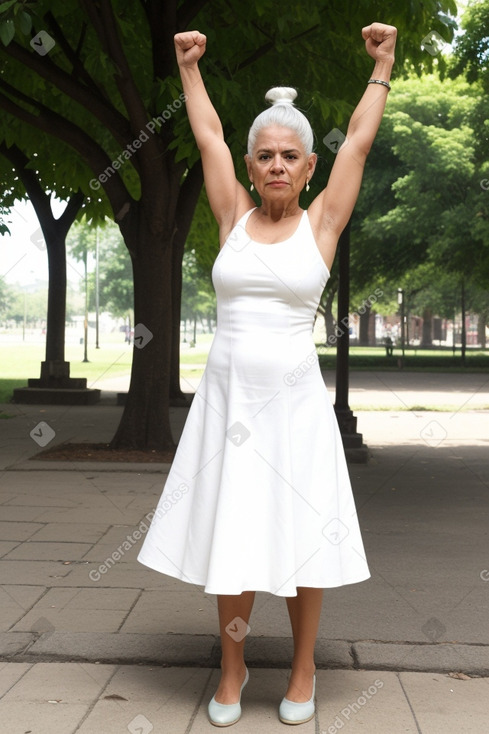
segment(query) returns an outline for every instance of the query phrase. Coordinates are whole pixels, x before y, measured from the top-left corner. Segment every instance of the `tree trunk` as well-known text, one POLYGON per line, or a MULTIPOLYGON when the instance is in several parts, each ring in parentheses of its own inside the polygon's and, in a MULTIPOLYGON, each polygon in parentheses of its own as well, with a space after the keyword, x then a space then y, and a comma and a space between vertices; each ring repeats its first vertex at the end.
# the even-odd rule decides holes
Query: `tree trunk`
POLYGON ((421 343, 421 347, 432 347, 432 312, 430 308, 425 308, 423 312, 422 337, 421 343))
POLYGON ((41 382, 57 384, 63 383, 65 379, 69 378, 69 363, 65 361, 65 333, 66 311, 66 246, 64 237, 54 236, 47 239, 47 249, 49 278, 45 361, 41 363, 41 382))
POLYGON ((134 229, 120 227, 130 253, 137 253, 132 259, 134 279, 134 344, 130 386, 120 424, 111 442, 111 448, 165 451, 173 452, 175 446, 169 421, 169 399, 172 332, 172 236, 170 231, 160 232, 152 230, 145 218, 136 216, 137 225, 134 229), (137 245, 143 242, 144 248, 137 245))
POLYGON ((70 365, 65 360, 66 283, 66 237, 84 201, 84 196, 80 191, 72 194, 61 216, 57 220, 52 213, 50 195, 45 193, 33 169, 29 168, 29 159, 15 144, 8 149, 4 144, 0 144, 0 151, 13 165, 23 184, 35 211, 44 237, 48 256, 49 278, 45 361, 41 363, 40 379, 28 379, 28 387, 55 388, 86 388, 86 379, 74 379, 69 377, 70 365))
POLYGON ((172 280, 171 284, 172 294, 171 354, 170 359, 170 398, 172 405, 186 405, 187 403, 184 392, 181 390, 180 381, 180 332, 181 310, 182 282, 182 266, 184 250, 185 238, 179 237, 179 243, 174 245, 172 260, 172 280))
POLYGON ((202 186, 203 176, 201 161, 198 161, 188 173, 180 194, 179 203, 176 215, 176 230, 173 248, 172 267, 172 329, 170 375, 170 400, 172 405, 186 405, 187 401, 185 395, 180 386, 180 342, 182 279, 182 267, 185 245, 202 186))
POLYGON ((336 323, 333 314, 333 304, 336 293, 337 288, 332 288, 328 291, 324 307, 324 316, 326 336, 326 345, 331 343, 328 339, 332 341, 335 340, 335 329, 336 323))
POLYGON ((359 315, 359 346, 368 346, 370 343, 370 322, 371 308, 369 304, 365 303, 363 308, 359 315))
POLYGON ((81 205, 83 196, 77 202, 73 202, 69 212, 67 206, 63 215, 67 214, 67 221, 63 222, 55 219, 52 215, 46 216, 46 212, 36 210, 45 238, 48 261, 49 276, 45 358, 40 367, 40 378, 28 380, 28 387, 66 389, 85 389, 87 385, 87 378, 70 378, 70 363, 65 360, 66 297, 67 280, 66 269, 66 235, 81 205))
POLYGON ((462 363, 465 367, 466 359, 466 300, 465 285, 464 278, 462 278, 461 285, 461 314, 462 318, 461 337, 461 355, 462 363))
POLYGON ((481 312, 478 316, 477 328, 478 336, 478 342, 482 349, 486 349, 486 322, 487 314, 481 312))

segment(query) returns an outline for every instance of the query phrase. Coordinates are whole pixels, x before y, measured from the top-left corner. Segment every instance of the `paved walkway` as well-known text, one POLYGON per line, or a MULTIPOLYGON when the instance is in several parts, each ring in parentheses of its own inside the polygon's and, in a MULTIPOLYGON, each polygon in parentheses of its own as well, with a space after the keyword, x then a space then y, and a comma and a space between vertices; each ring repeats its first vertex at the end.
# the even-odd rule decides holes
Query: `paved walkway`
MULTIPOLYGON (((2 730, 11 734, 90 734, 215 731, 206 720, 206 706, 217 684, 219 657, 215 596, 150 571, 135 561, 144 533, 145 516, 159 499, 168 465, 62 464, 32 460, 44 441, 108 441, 122 414, 111 395, 105 393, 103 403, 94 407, 3 406, 13 418, 0 421, 0 621, 0 693, 2 705, 2 730)), ((421 732, 425 734, 486 734, 489 673, 489 557, 488 553, 489 465, 488 376, 398 375, 390 385, 383 374, 384 386, 370 392, 368 400, 386 400, 383 412, 358 411, 358 423, 372 454, 368 465, 351 465, 351 475, 372 576, 366 583, 326 591, 317 649, 318 678, 316 719, 299 728, 305 734, 421 732), (398 396, 409 393, 452 407, 452 412, 399 411, 398 396), (441 397, 426 389, 426 381, 434 380, 441 397), (480 410, 467 409, 476 400, 480 410)), ((292 648, 284 599, 258 593, 247 641, 247 658, 252 678, 243 695, 243 718, 233 729, 245 733, 285 731, 275 712, 285 689, 292 648)), ((172 418, 176 437, 185 419, 184 409, 173 409, 172 418)), ((354 389, 362 390, 373 375, 357 372, 362 378, 354 389)))

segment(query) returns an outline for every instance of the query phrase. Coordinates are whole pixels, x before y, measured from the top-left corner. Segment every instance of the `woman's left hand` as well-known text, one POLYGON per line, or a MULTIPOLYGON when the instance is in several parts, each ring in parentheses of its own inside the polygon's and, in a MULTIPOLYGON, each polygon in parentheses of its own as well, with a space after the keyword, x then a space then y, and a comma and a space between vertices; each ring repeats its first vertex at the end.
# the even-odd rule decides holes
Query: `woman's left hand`
POLYGON ((375 61, 388 60, 394 60, 394 55, 397 33, 397 29, 393 26, 376 22, 362 29, 362 36, 366 42, 366 48, 367 52, 375 61))

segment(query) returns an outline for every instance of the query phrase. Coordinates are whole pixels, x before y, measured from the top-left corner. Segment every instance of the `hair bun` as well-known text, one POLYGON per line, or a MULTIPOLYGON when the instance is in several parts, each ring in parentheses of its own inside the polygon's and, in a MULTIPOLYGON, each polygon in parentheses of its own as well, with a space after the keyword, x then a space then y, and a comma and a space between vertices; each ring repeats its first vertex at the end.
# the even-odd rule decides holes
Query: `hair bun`
POLYGON ((269 90, 265 95, 265 99, 273 105, 280 104, 284 104, 293 105, 295 100, 297 96, 297 92, 294 88, 286 87, 274 87, 269 90))

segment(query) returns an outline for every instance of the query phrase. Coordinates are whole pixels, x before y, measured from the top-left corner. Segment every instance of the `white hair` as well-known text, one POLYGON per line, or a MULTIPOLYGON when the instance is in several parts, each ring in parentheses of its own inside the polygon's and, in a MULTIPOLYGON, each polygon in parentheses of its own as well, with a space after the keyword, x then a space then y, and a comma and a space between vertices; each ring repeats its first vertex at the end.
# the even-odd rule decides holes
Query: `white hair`
POLYGON ((294 105, 293 101, 297 96, 297 92, 294 88, 286 87, 275 87, 266 92, 265 99, 272 104, 271 108, 265 110, 256 117, 249 131, 247 152, 251 157, 258 134, 263 128, 276 125, 288 128, 297 134, 303 145, 307 156, 312 152, 313 144, 313 133, 309 121, 294 105))

